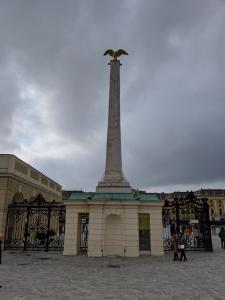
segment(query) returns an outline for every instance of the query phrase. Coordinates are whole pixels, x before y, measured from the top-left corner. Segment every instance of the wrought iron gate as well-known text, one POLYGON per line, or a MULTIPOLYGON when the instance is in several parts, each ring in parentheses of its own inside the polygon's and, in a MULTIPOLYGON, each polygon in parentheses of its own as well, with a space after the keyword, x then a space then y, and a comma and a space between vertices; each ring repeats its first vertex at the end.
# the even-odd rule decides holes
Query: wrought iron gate
POLYGON ((6 226, 4 247, 5 249, 30 250, 63 250, 64 241, 65 219, 65 206, 58 202, 53 201, 48 203, 40 193, 39 195, 30 201, 24 200, 22 202, 9 205, 8 209, 6 226))
POLYGON ((175 232, 183 232, 186 238, 187 246, 187 250, 213 251, 211 233, 211 229, 209 217, 209 209, 206 197, 201 199, 195 196, 193 192, 189 192, 186 197, 177 198, 175 197, 173 201, 166 200, 164 204, 163 211, 164 242, 164 250, 171 250, 170 239, 171 241, 171 235, 175 232))

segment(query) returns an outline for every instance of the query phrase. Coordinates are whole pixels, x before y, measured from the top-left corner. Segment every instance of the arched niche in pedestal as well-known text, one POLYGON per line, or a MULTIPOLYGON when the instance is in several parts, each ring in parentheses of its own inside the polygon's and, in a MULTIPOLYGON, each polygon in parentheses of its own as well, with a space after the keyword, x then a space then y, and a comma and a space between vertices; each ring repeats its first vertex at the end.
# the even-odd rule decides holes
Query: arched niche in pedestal
POLYGON ((104 255, 115 255, 122 256, 124 255, 123 250, 124 250, 123 243, 123 238, 122 221, 121 216, 116 214, 110 214, 105 217, 104 232, 104 255))

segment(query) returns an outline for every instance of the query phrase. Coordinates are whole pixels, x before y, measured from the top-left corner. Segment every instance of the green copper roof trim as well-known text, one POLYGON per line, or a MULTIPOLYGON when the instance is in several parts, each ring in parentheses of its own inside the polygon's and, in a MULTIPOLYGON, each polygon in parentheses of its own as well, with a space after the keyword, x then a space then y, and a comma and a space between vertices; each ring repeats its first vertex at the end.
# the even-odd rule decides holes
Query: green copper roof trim
POLYGON ((82 193, 72 193, 69 198, 68 200, 78 201, 91 200, 112 200, 138 201, 150 202, 151 201, 159 201, 158 196, 154 194, 143 194, 135 195, 131 193, 88 193, 84 192, 82 193))
POLYGON ((91 197, 91 193, 72 193, 69 198, 68 200, 87 200, 91 197))
POLYGON ((134 197, 132 193, 95 193, 93 196, 93 200, 134 200, 134 197))
POLYGON ((141 195, 137 196, 138 199, 139 197, 141 201, 159 201, 159 199, 157 195, 155 194, 139 194, 141 195))

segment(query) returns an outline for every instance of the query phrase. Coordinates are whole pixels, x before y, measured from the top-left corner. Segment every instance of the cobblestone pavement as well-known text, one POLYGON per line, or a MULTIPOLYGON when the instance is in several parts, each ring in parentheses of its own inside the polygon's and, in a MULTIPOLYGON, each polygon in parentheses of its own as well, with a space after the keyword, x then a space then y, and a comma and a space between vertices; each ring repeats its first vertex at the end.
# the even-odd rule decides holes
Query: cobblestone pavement
POLYGON ((187 252, 188 262, 172 262, 172 253, 168 253, 163 257, 116 258, 118 257, 98 258, 89 258, 85 256, 62 256, 62 253, 36 253, 3 252, 2 263, 0 266, 0 300, 27 300, 46 299, 50 300, 83 299, 175 299, 225 299, 225 252, 216 241, 213 253, 191 252, 187 252))

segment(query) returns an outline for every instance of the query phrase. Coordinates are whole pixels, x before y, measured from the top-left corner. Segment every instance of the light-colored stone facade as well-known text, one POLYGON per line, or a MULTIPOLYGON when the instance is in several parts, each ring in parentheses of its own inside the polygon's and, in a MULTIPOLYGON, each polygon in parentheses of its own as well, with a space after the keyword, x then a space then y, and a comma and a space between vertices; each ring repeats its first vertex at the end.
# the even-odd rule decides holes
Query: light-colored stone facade
POLYGON ((163 246, 162 211, 162 202, 157 199, 146 201, 133 198, 133 200, 123 199, 125 195, 121 194, 121 201, 117 193, 117 200, 113 199, 112 193, 112 200, 109 199, 110 193, 104 200, 104 197, 98 200, 98 196, 89 197, 83 198, 85 194, 79 194, 71 195, 70 199, 66 201, 66 225, 65 232, 64 255, 75 255, 79 254, 80 244, 80 233, 79 214, 84 213, 89 213, 89 224, 88 243, 87 256, 105 256, 114 255, 132 257, 136 257, 140 255, 164 255, 163 246), (149 251, 139 251, 139 214, 149 214, 149 231, 150 247, 149 251))
POLYGON ((57 201, 62 202, 61 185, 54 181, 49 178, 28 164, 18 158, 14 155, 10 154, 0 154, 0 232, 4 233, 6 221, 7 211, 8 205, 12 203, 13 199, 18 201, 24 199, 28 200, 32 197, 40 193, 45 197, 48 202, 53 200, 57 201))

